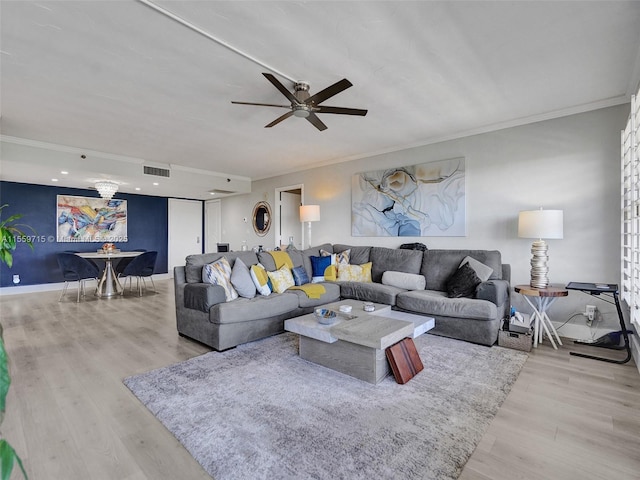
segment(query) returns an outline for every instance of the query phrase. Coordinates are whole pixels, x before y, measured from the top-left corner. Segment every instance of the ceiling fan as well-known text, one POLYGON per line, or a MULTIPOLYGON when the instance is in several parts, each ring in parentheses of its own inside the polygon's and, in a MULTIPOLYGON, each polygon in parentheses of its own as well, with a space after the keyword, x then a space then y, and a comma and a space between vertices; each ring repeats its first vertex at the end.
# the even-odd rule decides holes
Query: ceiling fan
POLYGON ((290 92, 274 75, 267 73, 262 74, 291 102, 290 105, 282 105, 234 101, 230 103, 246 105, 265 106, 291 109, 289 111, 264 127, 269 128, 292 116, 305 118, 320 131, 327 129, 327 126, 317 117, 316 113, 323 113, 353 115, 365 116, 368 110, 348 108, 325 106, 319 104, 352 86, 351 82, 346 79, 341 80, 313 95, 309 93, 309 84, 305 82, 296 82, 294 85, 294 93, 290 92))

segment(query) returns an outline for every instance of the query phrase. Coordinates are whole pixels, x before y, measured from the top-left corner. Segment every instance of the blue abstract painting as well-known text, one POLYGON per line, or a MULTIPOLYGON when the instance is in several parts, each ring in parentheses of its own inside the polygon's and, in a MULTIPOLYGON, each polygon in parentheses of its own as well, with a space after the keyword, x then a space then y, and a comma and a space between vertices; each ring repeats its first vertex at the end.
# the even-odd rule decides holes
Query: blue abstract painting
POLYGON ((101 198, 72 196, 68 195, 57 195, 57 242, 127 242, 127 201, 116 199, 106 200, 101 198))
POLYGON ((466 236, 465 179, 465 158, 452 159, 356 174, 352 178, 352 236, 390 236, 413 237, 436 236, 466 236))

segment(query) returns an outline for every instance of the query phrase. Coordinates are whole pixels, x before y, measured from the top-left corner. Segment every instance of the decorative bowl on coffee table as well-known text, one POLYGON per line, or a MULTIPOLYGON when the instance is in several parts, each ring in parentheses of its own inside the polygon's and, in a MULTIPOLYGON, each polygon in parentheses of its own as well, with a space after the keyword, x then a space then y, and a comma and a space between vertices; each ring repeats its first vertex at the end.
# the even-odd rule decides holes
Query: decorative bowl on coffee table
POLYGON ((314 314, 320 324, 329 324, 333 323, 336 319, 336 313, 328 309, 323 308, 319 308, 314 311, 314 314))

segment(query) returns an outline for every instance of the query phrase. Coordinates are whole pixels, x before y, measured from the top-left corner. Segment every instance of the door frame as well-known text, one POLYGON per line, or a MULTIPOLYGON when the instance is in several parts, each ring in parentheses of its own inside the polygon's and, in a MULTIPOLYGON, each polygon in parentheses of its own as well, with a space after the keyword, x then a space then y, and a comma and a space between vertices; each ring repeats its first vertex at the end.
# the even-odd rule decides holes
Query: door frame
MULTIPOLYGON (((272 212, 274 223, 275 245, 282 245, 282 240, 280 232, 281 202, 280 193, 295 190, 300 190, 301 194, 301 204, 304 205, 304 184, 296 184, 277 188, 276 187, 274 197, 275 201, 274 212, 272 212)), ((300 221, 300 229, 302 242, 302 246, 304 249, 304 224, 300 221)))
POLYGON ((222 241, 222 229, 221 212, 222 212, 220 199, 212 199, 204 201, 204 240, 203 245, 205 253, 210 252, 217 252, 217 244, 213 250, 207 247, 213 247, 209 245, 210 241, 209 237, 210 219, 209 215, 213 207, 218 215, 218 220, 215 226, 215 236, 220 244, 222 241))

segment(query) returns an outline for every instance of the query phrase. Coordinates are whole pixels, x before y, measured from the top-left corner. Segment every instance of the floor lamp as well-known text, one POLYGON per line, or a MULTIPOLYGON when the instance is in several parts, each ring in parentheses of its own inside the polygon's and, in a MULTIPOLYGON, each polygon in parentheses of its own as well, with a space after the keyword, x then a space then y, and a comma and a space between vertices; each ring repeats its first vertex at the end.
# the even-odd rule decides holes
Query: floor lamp
POLYGON ((319 205, 302 205, 299 210, 300 214, 300 222, 307 222, 308 226, 308 239, 309 249, 311 246, 311 222, 316 222, 320 220, 320 209, 319 205))
POLYGON ((539 210, 523 211, 519 212, 518 231, 519 238, 537 238, 538 240, 532 243, 531 251, 532 255, 531 264, 531 275, 530 286, 536 288, 546 288, 549 284, 547 260, 548 262, 548 246, 544 239, 563 239, 563 210, 543 210, 541 207, 539 210))

